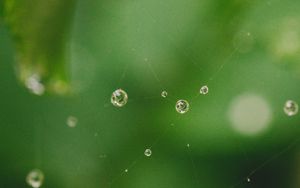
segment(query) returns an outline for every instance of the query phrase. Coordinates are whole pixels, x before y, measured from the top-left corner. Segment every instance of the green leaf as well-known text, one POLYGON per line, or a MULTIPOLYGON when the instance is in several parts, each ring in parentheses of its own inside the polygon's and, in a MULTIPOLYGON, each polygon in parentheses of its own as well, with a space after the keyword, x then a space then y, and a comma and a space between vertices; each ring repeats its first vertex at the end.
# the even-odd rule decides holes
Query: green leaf
POLYGON ((17 71, 18 76, 23 84, 25 85, 36 94, 43 94, 42 93, 34 91, 36 84, 40 84, 43 88, 43 90, 60 94, 63 94, 69 91, 69 82, 67 70, 67 56, 66 51, 71 21, 75 6, 75 0, 64 1, 56 0, 29 0, 25 1, 19 0, 4 0, 4 18, 10 29, 14 40, 16 49, 17 71), (32 83, 33 80, 37 83, 32 83))

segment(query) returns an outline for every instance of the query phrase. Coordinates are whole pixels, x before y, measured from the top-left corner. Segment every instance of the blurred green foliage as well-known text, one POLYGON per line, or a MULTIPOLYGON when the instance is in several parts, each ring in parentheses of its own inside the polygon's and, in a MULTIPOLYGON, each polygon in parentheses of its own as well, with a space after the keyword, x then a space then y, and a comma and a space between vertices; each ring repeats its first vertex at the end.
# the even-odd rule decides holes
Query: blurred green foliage
MULTIPOLYGON (((0 23, 0 120, 1 156, 0 187, 27 187, 25 178, 30 169, 39 168, 46 174, 44 187, 69 188, 95 187, 142 188, 243 187, 266 188, 299 187, 299 115, 288 117, 283 112, 283 106, 286 100, 291 99, 300 102, 299 82, 300 42, 300 2, 293 0, 284 1, 276 0, 265 1, 177 0, 85 1, 43 1, 31 0, 25 1, 5 0, 5 22, 0 23), (235 129, 230 119, 230 109, 234 100, 247 95, 257 96, 266 103, 271 114, 271 121, 266 129, 251 135, 235 129), (51 94, 40 96, 33 95, 18 82, 20 64, 30 65, 29 72, 42 64, 45 73, 45 85, 49 80, 58 78, 66 81, 69 73, 72 93, 62 96, 51 94), (124 108, 116 108, 110 104, 110 94, 117 88, 125 89, 130 99, 124 108), (192 107, 187 114, 181 115, 175 112, 175 104, 177 99, 187 99, 192 107), (66 120, 70 115, 78 117, 78 124, 74 129, 66 126, 66 120), (198 94, 200 87, 205 84, 209 85, 209 94, 204 96, 198 94), (145 149, 151 147, 153 154, 148 158, 143 155, 145 149), (168 91, 167 100, 159 96, 162 90, 168 91), (250 175, 250 183, 246 178, 250 175)), ((264 110, 248 111, 250 118, 264 110)))
POLYGON ((26 85, 27 79, 33 75, 37 75, 49 91, 57 93, 66 93, 68 85, 68 79, 66 67, 66 51, 67 40, 69 37, 70 20, 73 14, 75 5, 75 0, 62 1, 58 0, 47 1, 31 0, 27 1, 17 0, 5 0, 4 2, 5 20, 11 32, 11 34, 14 39, 17 52, 16 56, 18 64, 17 69, 20 80, 26 85))

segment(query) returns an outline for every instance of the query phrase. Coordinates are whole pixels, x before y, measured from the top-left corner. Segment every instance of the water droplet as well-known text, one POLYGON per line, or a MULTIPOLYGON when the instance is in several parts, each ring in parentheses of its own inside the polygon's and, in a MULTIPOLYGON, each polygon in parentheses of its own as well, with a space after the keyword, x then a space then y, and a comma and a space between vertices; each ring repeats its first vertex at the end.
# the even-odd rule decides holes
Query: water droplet
POLYGON ((289 100, 287 101, 286 102, 284 108, 284 112, 289 116, 293 116, 297 114, 298 112, 298 105, 295 101, 289 100))
POLYGON ((128 169, 125 169, 124 172, 127 173, 128 171, 128 169))
POLYGON ((44 179, 44 175, 41 170, 37 169, 33 169, 35 170, 30 171, 26 178, 26 182, 29 183, 27 184, 34 188, 38 188, 42 186, 44 179))
POLYGON ((44 86, 41 82, 40 76, 36 74, 31 75, 33 76, 28 77, 25 83, 26 87, 34 94, 39 95, 43 95, 45 91, 45 87, 44 86))
POLYGON ((190 147, 190 144, 187 144, 187 147, 190 147))
POLYGON ((164 98, 166 98, 168 94, 167 91, 162 91, 161 96, 164 98))
POLYGON ((251 182, 251 179, 249 177, 245 180, 247 180, 247 182, 251 182))
POLYGON ((149 157, 153 154, 152 153, 151 149, 146 149, 144 153, 145 156, 149 157))
POLYGON ((206 86, 202 86, 200 89, 200 94, 205 95, 209 92, 209 90, 208 86, 204 85, 206 86))
POLYGON ((122 107, 126 104, 128 100, 128 96, 126 92, 125 91, 121 89, 117 89, 117 90, 113 92, 111 98, 111 102, 114 106, 118 107, 122 107))
POLYGON ((77 118, 73 116, 69 116, 67 119, 67 122, 66 122, 68 126, 72 128, 76 127, 77 123, 78 123, 78 119, 77 118))
POLYGON ((176 102, 176 106, 175 107, 177 112, 181 114, 182 114, 186 113, 189 109, 189 103, 185 100, 179 100, 176 102))

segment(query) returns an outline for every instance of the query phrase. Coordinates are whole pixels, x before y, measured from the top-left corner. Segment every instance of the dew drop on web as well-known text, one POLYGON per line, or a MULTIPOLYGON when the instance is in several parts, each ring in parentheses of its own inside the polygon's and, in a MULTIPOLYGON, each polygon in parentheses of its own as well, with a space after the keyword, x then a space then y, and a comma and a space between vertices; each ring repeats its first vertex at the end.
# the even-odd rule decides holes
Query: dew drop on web
POLYGON ((34 188, 38 188, 42 186, 44 179, 44 175, 42 171, 38 169, 33 169, 35 170, 30 171, 27 176, 26 179, 27 184, 34 188))
POLYGON ((124 107, 122 106, 126 105, 127 101, 128 101, 128 97, 127 93, 123 90, 122 89, 119 89, 115 90, 112 94, 111 98, 111 102, 114 106, 119 107, 124 107))
POLYGON ((161 96, 164 98, 166 98, 168 94, 167 91, 162 91, 161 96))
POLYGON ((286 101, 286 102, 283 109, 286 115, 291 116, 293 116, 297 114, 298 112, 298 108, 299 108, 297 103, 295 101, 290 100, 286 101))
POLYGON ((208 86, 204 85, 206 86, 202 86, 200 89, 200 94, 204 95, 208 94, 209 90, 208 86))
POLYGON ((144 153, 145 156, 149 157, 153 154, 152 153, 151 149, 146 149, 144 153))
POLYGON ((188 112, 189 108, 189 103, 185 100, 179 100, 176 102, 176 106, 175 107, 177 112, 181 114, 183 114, 187 112, 188 112))

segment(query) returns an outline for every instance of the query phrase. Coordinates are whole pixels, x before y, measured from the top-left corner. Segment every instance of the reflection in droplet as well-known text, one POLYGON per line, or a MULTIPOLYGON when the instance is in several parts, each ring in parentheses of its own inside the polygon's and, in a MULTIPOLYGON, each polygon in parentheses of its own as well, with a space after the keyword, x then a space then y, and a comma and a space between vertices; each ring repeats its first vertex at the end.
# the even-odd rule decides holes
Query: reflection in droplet
POLYGON ((33 94, 40 95, 44 94, 45 90, 45 88, 43 84, 41 83, 41 79, 39 75, 35 74, 31 75, 31 76, 27 78, 26 83, 25 81, 26 86, 33 94))
POLYGON ((299 108, 297 103, 295 101, 289 100, 287 101, 286 102, 283 109, 284 109, 284 112, 289 116, 293 116, 297 114, 298 112, 298 108, 299 108))
POLYGON ((151 149, 146 149, 144 153, 145 156, 149 157, 153 154, 152 153, 151 149))
POLYGON ((69 116, 67 119, 67 122, 66 122, 68 126, 72 128, 76 127, 77 123, 78 123, 78 119, 77 118, 73 116, 69 116))
POLYGON ((200 94, 205 95, 209 92, 209 90, 208 86, 204 85, 206 86, 202 86, 200 89, 200 94))
POLYGON ((188 112, 189 108, 189 103, 185 100, 179 100, 176 102, 176 106, 175 107, 177 112, 181 114, 183 114, 187 112, 188 112))
POLYGON ((117 90, 113 92, 111 98, 111 102, 114 106, 118 107, 122 107, 126 104, 128 100, 128 96, 126 92, 125 91, 121 89, 117 89, 117 90))
POLYGON ((26 182, 29 183, 27 184, 34 188, 38 188, 42 186, 44 179, 44 175, 42 171, 38 169, 33 169, 35 170, 30 171, 26 178, 26 182))
POLYGON ((237 97, 232 101, 228 111, 229 119, 234 129, 243 134, 248 135, 254 135, 263 132, 270 124, 272 117, 271 109, 269 105, 264 98, 257 95, 250 94, 246 94, 237 97))
POLYGON ((162 91, 161 96, 164 98, 166 98, 168 94, 167 91, 162 91))

